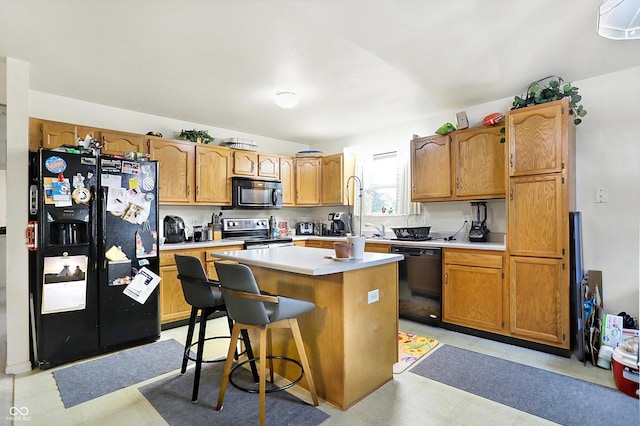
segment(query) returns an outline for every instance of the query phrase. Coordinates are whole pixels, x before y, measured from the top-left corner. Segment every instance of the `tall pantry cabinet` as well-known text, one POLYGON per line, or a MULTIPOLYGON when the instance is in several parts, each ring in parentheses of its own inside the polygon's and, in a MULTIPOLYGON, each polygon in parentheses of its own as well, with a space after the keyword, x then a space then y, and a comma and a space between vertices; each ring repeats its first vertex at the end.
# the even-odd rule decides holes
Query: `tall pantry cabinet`
POLYGON ((565 349, 570 348, 569 235, 569 212, 575 210, 575 126, 569 112, 567 99, 507 112, 505 125, 508 148, 507 244, 510 266, 510 324, 512 336, 565 349))

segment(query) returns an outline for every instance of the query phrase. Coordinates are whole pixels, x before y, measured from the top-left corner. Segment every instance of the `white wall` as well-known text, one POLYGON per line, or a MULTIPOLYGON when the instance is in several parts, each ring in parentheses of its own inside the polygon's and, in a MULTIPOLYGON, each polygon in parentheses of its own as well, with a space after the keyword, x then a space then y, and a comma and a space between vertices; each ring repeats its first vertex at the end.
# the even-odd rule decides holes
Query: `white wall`
POLYGON ((583 211, 584 259, 586 268, 603 271, 604 310, 614 314, 624 311, 638 317, 640 252, 639 248, 640 186, 640 123, 638 115, 638 99, 640 95, 640 67, 575 83, 579 88, 588 114, 577 128, 577 210, 583 211), (603 187, 608 193, 608 203, 595 203, 595 190, 603 187))
POLYGON ((32 90, 30 92, 29 115, 33 117, 115 130, 144 134, 150 131, 159 132, 165 137, 172 138, 183 129, 207 130, 211 136, 222 139, 233 137, 255 140, 260 151, 283 155, 291 155, 300 150, 308 149, 308 145, 265 137, 233 130, 214 127, 189 122, 106 106, 32 90))
MULTIPOLYGON (((577 128, 576 171, 576 209, 582 213, 584 264, 586 270, 601 270, 603 274, 604 311, 616 314, 624 311, 638 318, 640 301, 640 250, 640 227, 640 124, 637 105, 640 94, 640 67, 573 83, 578 87, 588 114, 577 128), (608 190, 609 199, 606 204, 595 204, 595 191, 598 187, 608 190)), ((317 145, 311 148, 332 152, 349 147, 379 147, 381 151, 408 144, 414 133, 423 136, 434 134, 436 129, 448 121, 455 123, 455 111, 437 113, 425 119, 386 129, 374 130, 368 133, 317 145)), ((461 216, 469 213, 466 201, 446 203, 423 203, 425 211, 420 221, 441 228, 450 228, 460 222, 461 216)), ((471 126, 479 125, 483 117, 493 112, 510 110, 513 97, 465 108, 471 126)), ((489 229, 505 232, 504 206, 495 201, 490 206, 489 229)))
POLYGON ((6 241, 7 245, 6 268, 7 283, 6 293, 7 343, 6 373, 12 374, 28 371, 31 367, 29 360, 28 269, 28 254, 24 242, 24 234, 28 217, 28 172, 28 93, 30 68, 28 63, 8 57, 7 64, 7 200, 12 200, 11 208, 7 210, 7 230, 6 241))

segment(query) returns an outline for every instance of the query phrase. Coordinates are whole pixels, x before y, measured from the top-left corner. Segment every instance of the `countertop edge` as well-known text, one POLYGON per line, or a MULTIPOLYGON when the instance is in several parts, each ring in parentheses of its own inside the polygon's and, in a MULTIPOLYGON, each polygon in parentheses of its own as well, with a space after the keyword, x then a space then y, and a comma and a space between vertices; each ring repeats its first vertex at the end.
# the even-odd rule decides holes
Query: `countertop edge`
POLYGON ((251 250, 238 250, 215 252, 215 257, 227 260, 233 260, 244 264, 305 275, 313 276, 326 275, 345 272, 397 262, 403 259, 403 255, 380 253, 365 253, 363 260, 352 259, 341 261, 325 258, 334 254, 334 250, 328 249, 289 246, 251 250), (291 257, 296 259, 295 265, 290 262, 291 257), (287 261, 283 258, 290 259, 287 261))

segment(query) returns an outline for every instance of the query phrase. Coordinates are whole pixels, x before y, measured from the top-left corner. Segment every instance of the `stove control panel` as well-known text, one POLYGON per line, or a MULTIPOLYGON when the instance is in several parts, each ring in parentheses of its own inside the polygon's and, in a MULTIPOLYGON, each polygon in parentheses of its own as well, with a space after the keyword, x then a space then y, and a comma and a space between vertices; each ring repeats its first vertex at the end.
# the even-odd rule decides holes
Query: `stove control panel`
POLYGON ((223 231, 245 231, 268 230, 269 228, 268 219, 259 218, 259 219, 222 219, 223 227, 223 231))

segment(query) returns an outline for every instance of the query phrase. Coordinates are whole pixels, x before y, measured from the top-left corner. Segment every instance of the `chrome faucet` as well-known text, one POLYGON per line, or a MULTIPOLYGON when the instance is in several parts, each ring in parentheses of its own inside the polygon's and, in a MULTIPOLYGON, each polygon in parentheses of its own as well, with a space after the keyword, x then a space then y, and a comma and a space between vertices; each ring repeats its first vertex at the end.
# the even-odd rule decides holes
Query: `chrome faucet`
POLYGON ((375 228, 380 235, 380 237, 384 238, 385 234, 385 228, 384 224, 380 224, 380 227, 377 226, 371 223, 366 223, 365 226, 375 228))

